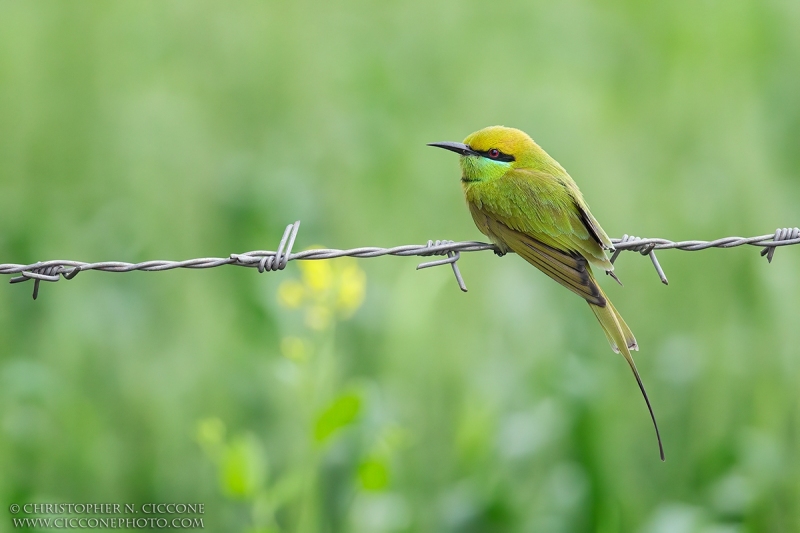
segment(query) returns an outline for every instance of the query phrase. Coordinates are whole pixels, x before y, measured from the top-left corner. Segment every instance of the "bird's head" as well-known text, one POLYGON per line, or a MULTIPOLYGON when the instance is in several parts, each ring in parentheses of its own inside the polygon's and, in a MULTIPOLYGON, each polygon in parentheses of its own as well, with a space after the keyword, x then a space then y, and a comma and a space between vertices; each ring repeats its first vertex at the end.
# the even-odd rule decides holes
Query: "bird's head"
POLYGON ((526 133, 518 129, 501 126, 491 126, 473 133, 466 138, 463 143, 449 142, 430 143, 427 145, 443 148, 461 154, 462 182, 476 182, 489 181, 502 176, 511 169, 522 168, 538 168, 553 163, 558 166, 526 133))

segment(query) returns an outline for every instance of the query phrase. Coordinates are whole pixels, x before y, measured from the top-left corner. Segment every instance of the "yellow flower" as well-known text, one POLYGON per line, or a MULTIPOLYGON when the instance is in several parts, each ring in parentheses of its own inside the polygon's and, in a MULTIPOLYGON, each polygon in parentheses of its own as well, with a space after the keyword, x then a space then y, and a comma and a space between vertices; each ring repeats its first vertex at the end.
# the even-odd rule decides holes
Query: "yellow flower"
POLYGON ((309 260, 299 262, 303 279, 307 287, 316 294, 320 294, 325 292, 331 288, 334 282, 334 274, 329 260, 309 260))
POLYGON ((365 296, 366 278, 365 272, 355 264, 352 263, 344 266, 339 276, 340 280, 336 302, 336 307, 342 316, 346 318, 352 315, 362 304, 365 296))
POLYGON ((305 297, 305 288, 302 283, 292 279, 283 281, 279 286, 278 291, 278 298, 280 303, 285 307, 292 309, 299 308, 302 304, 305 297))
POLYGON ((311 328, 320 331, 327 329, 331 325, 332 319, 332 314, 330 308, 323 305, 313 305, 307 309, 305 320, 307 325, 311 328))
POLYGON ((314 260, 300 261, 301 280, 286 280, 278 287, 278 299, 281 305, 289 309, 305 308, 305 321, 309 328, 321 331, 331 327, 335 317, 342 319, 348 318, 361 306, 364 300, 366 287, 366 275, 358 265, 356 259, 347 257, 330 260, 314 260))
POLYGON ((296 337, 285 337, 281 342, 281 354, 288 359, 299 362, 302 362, 307 360, 311 350, 309 344, 304 339, 296 337))

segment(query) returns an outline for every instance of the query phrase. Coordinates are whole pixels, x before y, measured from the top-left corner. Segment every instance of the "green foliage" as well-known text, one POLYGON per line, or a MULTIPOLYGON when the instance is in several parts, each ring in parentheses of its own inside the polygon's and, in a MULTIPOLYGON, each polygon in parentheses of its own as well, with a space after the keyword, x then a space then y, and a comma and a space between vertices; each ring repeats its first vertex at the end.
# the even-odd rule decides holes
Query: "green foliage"
POLYGON ((241 437, 225 447, 220 462, 220 479, 223 492, 227 495, 234 498, 246 498, 252 496, 263 486, 266 468, 263 459, 263 452, 257 440, 251 437, 241 437))
POLYGON ((358 477, 362 487, 366 490, 373 491, 380 491, 388 487, 389 479, 389 471, 388 466, 385 462, 375 458, 371 458, 361 463, 358 469, 358 477))
MULTIPOLYGON (((799 247, 788 247, 769 264, 753 249, 658 253, 671 285, 660 284, 647 258, 625 252, 616 263, 624 288, 599 280, 642 346, 636 357, 664 437, 667 463, 659 462, 647 413, 623 359, 611 353, 586 304, 513 255, 463 254, 459 263, 470 292, 461 294, 446 267, 415 272, 416 258, 387 258, 289 265, 280 273, 231 268, 155 273, 82 273, 73 280, 43 285, 35 303, 28 284, 0 287, 0 496, 2 502, 204 502, 208 531, 354 532, 503 531, 775 532, 800 530, 800 410, 799 247)), ((793 2, 687 1, 647 3, 628 1, 393 2, 149 1, 0 2, 0 264, 62 258, 92 261, 194 258, 277 247, 285 224, 302 219, 296 249, 321 243, 337 248, 480 239, 461 196, 457 163, 424 143, 456 139, 491 123, 520 127, 568 170, 607 233, 688 239, 765 233, 798 222, 800 151, 800 11, 793 2)))
POLYGON ((357 417, 361 409, 361 400, 358 395, 351 393, 347 393, 337 398, 323 411, 319 415, 316 421, 314 432, 314 439, 319 442, 324 442, 334 433, 338 430, 352 423, 357 417))

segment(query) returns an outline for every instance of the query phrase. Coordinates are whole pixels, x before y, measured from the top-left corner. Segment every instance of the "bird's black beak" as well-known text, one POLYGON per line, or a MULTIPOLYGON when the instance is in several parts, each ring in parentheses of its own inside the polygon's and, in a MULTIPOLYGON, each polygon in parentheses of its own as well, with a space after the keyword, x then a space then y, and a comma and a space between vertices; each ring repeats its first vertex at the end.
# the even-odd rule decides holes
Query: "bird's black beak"
POLYGON ((436 142, 432 143, 428 143, 427 146, 437 147, 452 151, 457 153, 462 156, 473 155, 480 155, 468 146, 464 144, 455 142, 436 142))

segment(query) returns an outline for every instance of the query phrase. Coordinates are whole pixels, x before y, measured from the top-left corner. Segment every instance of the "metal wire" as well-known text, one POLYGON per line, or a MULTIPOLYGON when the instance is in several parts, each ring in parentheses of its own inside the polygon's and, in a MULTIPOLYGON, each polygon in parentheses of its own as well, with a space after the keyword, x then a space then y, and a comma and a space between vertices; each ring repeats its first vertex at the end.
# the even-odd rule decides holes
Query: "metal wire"
MULTIPOLYGON (((283 270, 290 260, 321 260, 347 256, 361 258, 369 258, 387 255, 396 256, 447 256, 447 258, 418 264, 417 269, 450 264, 461 291, 468 292, 457 265, 461 252, 472 252, 490 250, 500 253, 499 249, 493 244, 472 241, 458 242, 443 240, 429 241, 424 245, 406 245, 389 248, 365 247, 346 250, 328 249, 314 249, 291 253, 301 223, 298 221, 287 226, 276 251, 253 251, 240 254, 232 254, 226 258, 201 258, 178 261, 157 260, 138 263, 114 262, 89 263, 67 260, 51 260, 27 265, 13 264, 0 264, 0 275, 20 274, 10 280, 11 284, 34 280, 33 298, 37 299, 40 281, 57 282, 62 275, 65 279, 72 279, 80 272, 94 270, 109 272, 162 271, 179 268, 202 269, 228 265, 257 268, 259 272, 283 270)), ((635 251, 649 256, 662 282, 667 285, 667 279, 655 255, 655 250, 673 249, 696 251, 712 248, 730 248, 745 245, 763 247, 761 254, 771 263, 777 247, 800 244, 800 228, 778 228, 775 233, 748 238, 728 237, 710 241, 689 241, 675 242, 658 238, 646 239, 624 235, 622 239, 612 239, 615 249, 610 261, 615 261, 621 251, 635 251)))

